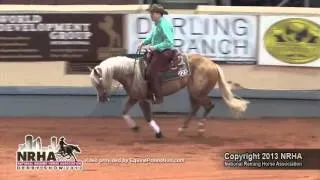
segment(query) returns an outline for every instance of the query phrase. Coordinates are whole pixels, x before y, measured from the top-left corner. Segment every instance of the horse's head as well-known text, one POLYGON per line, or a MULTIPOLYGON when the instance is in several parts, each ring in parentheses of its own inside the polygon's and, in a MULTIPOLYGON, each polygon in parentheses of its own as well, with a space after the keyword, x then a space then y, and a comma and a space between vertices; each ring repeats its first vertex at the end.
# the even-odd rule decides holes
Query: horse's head
POLYGON ((90 80, 92 84, 93 88, 94 86, 97 92, 97 101, 100 103, 104 103, 109 101, 111 99, 109 99, 106 91, 103 85, 103 82, 102 71, 100 67, 97 66, 93 68, 88 67, 90 72, 90 80))

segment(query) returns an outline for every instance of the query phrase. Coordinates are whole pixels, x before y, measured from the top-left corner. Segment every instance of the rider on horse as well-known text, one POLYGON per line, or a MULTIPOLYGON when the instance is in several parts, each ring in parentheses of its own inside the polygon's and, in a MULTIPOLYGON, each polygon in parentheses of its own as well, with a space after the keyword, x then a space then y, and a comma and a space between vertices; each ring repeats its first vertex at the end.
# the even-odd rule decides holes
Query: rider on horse
POLYGON ((64 154, 65 153, 64 149, 64 145, 68 145, 64 142, 64 137, 61 137, 59 143, 59 145, 60 147, 58 152, 60 152, 64 154))
POLYGON ((169 66, 173 55, 173 51, 172 49, 174 45, 174 34, 173 27, 170 21, 167 20, 163 15, 168 13, 163 6, 157 4, 153 4, 146 10, 150 12, 152 21, 154 21, 155 25, 148 37, 140 43, 139 48, 144 45, 149 45, 147 50, 151 53, 147 57, 148 65, 146 73, 148 81, 150 85, 152 91, 155 95, 155 99, 153 99, 153 104, 161 104, 163 101, 163 96, 161 90, 161 78, 160 80, 161 71, 169 66))

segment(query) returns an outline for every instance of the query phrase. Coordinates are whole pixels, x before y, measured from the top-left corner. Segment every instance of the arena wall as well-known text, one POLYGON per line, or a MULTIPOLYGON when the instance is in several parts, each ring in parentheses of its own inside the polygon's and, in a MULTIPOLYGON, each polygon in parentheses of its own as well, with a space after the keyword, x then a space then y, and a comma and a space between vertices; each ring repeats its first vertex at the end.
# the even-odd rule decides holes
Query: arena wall
MULTIPOLYGON (((0 116, 52 116, 71 117, 94 116, 113 116, 120 115, 126 95, 125 92, 115 93, 111 103, 103 105, 97 103, 95 98, 94 89, 89 87, 90 83, 87 75, 65 75, 63 69, 65 62, 40 62, 38 63, 21 63, 21 66, 16 66, 16 63, 8 63, 0 65, 2 87, 1 88, 0 116)), ((310 81, 316 69, 309 69, 310 72, 305 75, 303 80, 301 75, 292 82, 292 76, 287 72, 285 77, 279 78, 280 74, 275 67, 272 72, 264 70, 259 77, 256 73, 246 73, 252 71, 259 67, 253 66, 239 66, 227 66, 223 67, 229 79, 241 83, 241 86, 267 89, 272 83, 274 89, 300 89, 300 91, 294 91, 288 90, 284 91, 268 90, 244 90, 236 91, 236 94, 249 99, 251 103, 245 117, 255 117, 266 116, 279 117, 283 116, 304 117, 316 117, 320 116, 320 91, 301 91, 302 88, 309 89, 315 88, 310 81), (242 68, 242 72, 238 70, 242 68)), ((180 93, 167 97, 164 104, 155 108, 156 113, 186 113, 189 109, 185 90, 180 93)), ((221 100, 217 92, 213 92, 212 96, 216 103, 216 109, 209 115, 221 117, 231 117, 228 110, 221 100)), ((136 106, 132 111, 133 115, 140 116, 141 112, 136 106)), ((296 75, 295 71, 288 69, 292 74, 296 75)))
MULTIPOLYGON (((110 116, 117 116, 121 115, 122 108, 126 100, 126 93, 123 91, 116 91, 111 98, 111 102, 104 104, 97 104, 95 92, 92 88, 72 87, 52 87, 48 88, 40 87, 7 87, 0 89, 0 116, 15 117, 41 117, 45 116, 60 117, 87 117, 110 116)), ((234 90, 235 94, 248 100, 251 102, 246 113, 242 116, 246 118, 261 117, 308 117, 312 118, 320 116, 320 91, 288 91, 250 90, 242 89, 240 90, 234 90)), ((166 97, 164 104, 152 106, 155 114, 162 114, 166 115, 175 114, 186 114, 189 109, 189 104, 186 90, 179 91, 179 93, 166 97)), ((220 92, 215 89, 210 95, 215 103, 216 107, 209 116, 220 117, 232 117, 227 107, 222 101, 220 92)), ((134 116, 140 116, 142 115, 137 105, 129 112, 134 116)))

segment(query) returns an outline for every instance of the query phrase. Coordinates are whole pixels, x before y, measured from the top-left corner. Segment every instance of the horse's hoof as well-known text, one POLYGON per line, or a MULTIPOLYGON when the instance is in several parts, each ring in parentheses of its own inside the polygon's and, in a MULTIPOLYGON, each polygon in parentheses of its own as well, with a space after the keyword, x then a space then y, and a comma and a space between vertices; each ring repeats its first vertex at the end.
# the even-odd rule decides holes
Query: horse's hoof
POLYGON ((140 128, 139 126, 136 126, 131 129, 135 132, 139 132, 140 128))
POLYGON ((163 137, 162 132, 157 133, 155 134, 156 138, 160 139, 161 138, 163 137))
POLYGON ((178 132, 181 133, 183 133, 185 130, 185 128, 181 127, 179 129, 178 127, 178 132))

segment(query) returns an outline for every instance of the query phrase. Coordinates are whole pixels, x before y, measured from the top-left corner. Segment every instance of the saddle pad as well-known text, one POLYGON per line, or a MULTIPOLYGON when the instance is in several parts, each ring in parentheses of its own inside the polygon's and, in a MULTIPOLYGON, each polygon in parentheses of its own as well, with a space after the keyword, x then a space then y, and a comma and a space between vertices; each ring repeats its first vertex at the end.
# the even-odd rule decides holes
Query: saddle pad
POLYGON ((163 82, 172 80, 180 78, 191 75, 190 67, 187 55, 183 54, 179 55, 179 58, 183 58, 182 59, 180 63, 177 68, 177 69, 174 70, 170 69, 163 71, 162 74, 161 79, 163 82))

